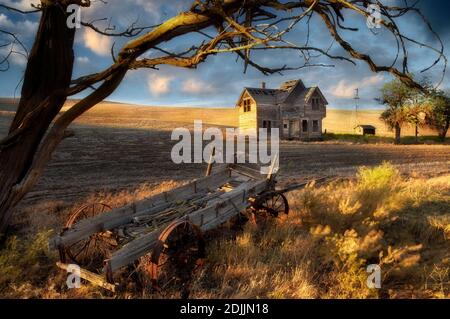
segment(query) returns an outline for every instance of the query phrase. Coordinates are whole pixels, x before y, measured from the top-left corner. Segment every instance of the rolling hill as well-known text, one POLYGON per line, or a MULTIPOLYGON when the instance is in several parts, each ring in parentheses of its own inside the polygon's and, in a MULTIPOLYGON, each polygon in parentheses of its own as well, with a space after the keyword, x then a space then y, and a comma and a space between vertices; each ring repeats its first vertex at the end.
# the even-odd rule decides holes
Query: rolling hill
MULTIPOLYGON (((119 126, 126 126, 139 124, 139 128, 150 128, 154 127, 167 129, 175 127, 176 123, 188 123, 192 124, 194 120, 202 120, 205 124, 234 127, 238 125, 237 113, 235 108, 208 108, 157 106, 143 106, 110 102, 102 102, 86 113, 76 121, 79 123, 94 125, 119 126)), ((345 134, 354 133, 353 128, 355 121, 355 112, 351 110, 346 110, 329 108, 327 111, 327 116, 324 121, 324 129, 329 133, 345 134)), ((379 118, 381 113, 381 110, 359 110, 356 122, 360 124, 369 124, 377 127, 377 135, 384 136, 392 136, 393 134, 379 118)), ((0 113, 5 116, 11 116, 14 110, 13 99, 0 98, 0 113)), ((437 135, 434 131, 428 128, 419 128, 420 135, 437 135)), ((414 135, 414 128, 406 126, 402 130, 402 135, 414 135)), ((74 101, 68 101, 66 106, 63 111, 76 102, 74 101)), ((6 121, 2 121, 4 126, 6 121)))

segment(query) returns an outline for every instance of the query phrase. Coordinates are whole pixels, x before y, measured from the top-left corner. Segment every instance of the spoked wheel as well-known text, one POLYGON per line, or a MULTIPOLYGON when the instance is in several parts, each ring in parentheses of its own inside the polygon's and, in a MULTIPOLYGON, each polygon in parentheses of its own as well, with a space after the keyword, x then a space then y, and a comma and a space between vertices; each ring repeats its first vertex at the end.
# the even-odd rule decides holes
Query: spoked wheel
POLYGON ((180 293, 180 298, 189 298, 190 286, 195 273, 201 266, 205 257, 205 244, 200 229, 188 221, 180 220, 182 221, 176 221, 169 225, 160 235, 158 243, 155 247, 151 256, 151 272, 152 286, 157 292, 166 293, 176 292, 180 293))
POLYGON ((253 207, 253 212, 252 217, 253 221, 257 223, 266 220, 270 218, 277 218, 283 215, 288 215, 289 211, 289 205, 287 200, 284 194, 278 193, 273 193, 271 194, 263 195, 255 204, 253 207))
MULTIPOLYGON (((103 261, 108 258, 111 252, 117 245, 117 237, 112 233, 108 231, 94 234, 87 238, 81 240, 69 246, 64 247, 64 252, 70 261, 88 270, 95 271, 99 271, 103 266, 103 261)), ((81 221, 96 216, 112 209, 110 206, 102 203, 93 203, 82 207, 69 216, 65 226, 65 230, 71 229, 76 224, 81 221)))

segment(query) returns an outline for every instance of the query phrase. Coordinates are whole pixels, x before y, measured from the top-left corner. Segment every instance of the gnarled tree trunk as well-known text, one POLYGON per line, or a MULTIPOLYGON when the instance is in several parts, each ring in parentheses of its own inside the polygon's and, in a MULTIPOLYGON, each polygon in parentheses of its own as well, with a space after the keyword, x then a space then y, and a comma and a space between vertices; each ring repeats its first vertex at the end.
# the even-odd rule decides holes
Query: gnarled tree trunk
POLYGON ((397 123, 395 126, 395 144, 400 144, 401 140, 401 126, 397 123))
POLYGON ((66 97, 62 95, 54 95, 55 91, 68 88, 71 81, 74 57, 73 48, 75 29, 68 29, 66 22, 67 17, 66 8, 62 5, 50 5, 43 8, 38 31, 32 48, 24 77, 21 97, 15 117, 11 125, 8 137, 0 145, 0 237, 4 234, 11 218, 12 210, 16 204, 25 194, 19 187, 31 166, 34 156, 39 145, 50 125, 65 103, 66 97))
POLYGON ((450 127, 450 121, 447 121, 444 127, 442 127, 439 131, 439 137, 442 142, 444 142, 446 138, 447 133, 450 127))

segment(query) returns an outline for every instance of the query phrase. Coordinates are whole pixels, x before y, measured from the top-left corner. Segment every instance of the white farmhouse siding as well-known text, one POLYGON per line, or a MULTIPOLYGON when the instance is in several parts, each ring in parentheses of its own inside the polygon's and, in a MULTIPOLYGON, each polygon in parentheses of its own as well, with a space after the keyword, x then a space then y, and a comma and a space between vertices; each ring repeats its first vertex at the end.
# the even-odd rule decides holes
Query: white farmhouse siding
POLYGON ((322 121, 326 114, 326 109, 327 101, 318 87, 306 88, 301 80, 292 80, 283 83, 279 89, 253 88, 245 88, 236 104, 239 109, 239 124, 241 129, 256 128, 279 128, 281 138, 290 139, 318 139, 322 137, 322 121), (249 98, 252 102, 251 110, 247 110, 249 98))
POLYGON ((242 99, 242 103, 239 106, 239 127, 241 130, 254 129, 258 127, 257 118, 257 109, 255 101, 251 98, 249 94, 245 92, 242 99), (248 102, 250 104, 244 104, 248 102))

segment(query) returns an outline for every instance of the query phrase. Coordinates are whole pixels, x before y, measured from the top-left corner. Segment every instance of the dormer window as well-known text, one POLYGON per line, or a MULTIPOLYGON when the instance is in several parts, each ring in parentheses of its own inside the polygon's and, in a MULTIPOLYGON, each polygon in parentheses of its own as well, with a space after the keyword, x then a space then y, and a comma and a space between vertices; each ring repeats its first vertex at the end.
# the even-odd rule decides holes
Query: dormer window
POLYGON ((312 98, 312 110, 319 110, 320 108, 320 102, 319 98, 312 98))
POLYGON ((251 100, 249 99, 245 99, 243 102, 244 112, 250 112, 251 110, 251 100))

